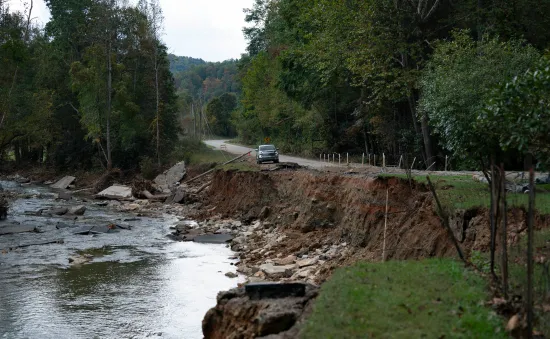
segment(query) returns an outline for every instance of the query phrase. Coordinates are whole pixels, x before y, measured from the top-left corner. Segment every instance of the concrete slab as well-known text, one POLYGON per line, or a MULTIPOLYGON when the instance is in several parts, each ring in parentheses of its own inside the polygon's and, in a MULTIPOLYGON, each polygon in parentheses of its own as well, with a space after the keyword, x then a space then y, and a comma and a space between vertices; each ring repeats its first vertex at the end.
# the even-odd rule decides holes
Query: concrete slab
POLYGON ((132 191, 131 187, 119 185, 113 185, 97 194, 96 196, 101 198, 117 200, 131 199, 132 197, 132 191))
POLYGON ((75 177, 71 176, 66 176, 64 177, 55 183, 51 185, 51 188, 58 189, 65 189, 69 187, 76 179, 75 177))
POLYGON ((162 191, 170 190, 172 188, 183 179, 186 174, 186 169, 185 162, 183 161, 174 165, 170 169, 159 175, 154 179, 154 183, 159 186, 162 191))

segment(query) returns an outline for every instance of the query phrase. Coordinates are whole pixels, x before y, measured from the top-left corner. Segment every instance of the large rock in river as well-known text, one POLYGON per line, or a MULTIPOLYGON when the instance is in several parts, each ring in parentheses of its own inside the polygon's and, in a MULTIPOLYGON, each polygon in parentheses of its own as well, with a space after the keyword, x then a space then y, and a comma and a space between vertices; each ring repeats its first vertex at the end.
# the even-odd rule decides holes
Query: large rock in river
POLYGON ((255 338, 274 335, 278 338, 297 338, 298 327, 296 324, 301 322, 305 310, 311 307, 311 302, 317 294, 317 288, 311 285, 289 284, 288 288, 283 284, 262 284, 248 288, 239 288, 218 294, 216 306, 208 311, 203 320, 202 325, 204 339, 215 339, 238 338, 242 339, 255 338))
POLYGON ((154 180, 154 182, 158 187, 159 190, 165 193, 169 192, 175 186, 183 179, 186 174, 186 169, 185 162, 183 161, 176 164, 168 170, 163 173, 158 175, 154 180))
POLYGON ((97 197, 108 199, 121 200, 130 199, 134 196, 132 196, 132 191, 131 187, 119 185, 113 185, 97 194, 97 197))
POLYGON ((86 210, 86 206, 84 205, 79 205, 77 206, 76 206, 69 208, 68 213, 71 215, 78 215, 80 216, 84 214, 86 210))
POLYGON ((64 177, 55 183, 51 185, 51 188, 58 189, 65 189, 74 182, 75 179, 76 181, 76 178, 72 176, 66 176, 64 177))

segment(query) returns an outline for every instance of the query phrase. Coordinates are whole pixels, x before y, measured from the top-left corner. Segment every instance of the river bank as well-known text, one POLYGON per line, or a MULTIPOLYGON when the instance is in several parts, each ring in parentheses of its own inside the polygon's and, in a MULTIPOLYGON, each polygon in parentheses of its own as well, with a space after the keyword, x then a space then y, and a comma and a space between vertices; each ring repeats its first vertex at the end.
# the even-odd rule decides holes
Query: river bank
MULTIPOLYGON (((336 269, 348 266, 360 261, 377 262, 383 260, 415 260, 436 257, 454 257, 454 246, 442 227, 426 185, 397 178, 370 176, 354 173, 329 173, 282 166, 266 172, 252 171, 218 170, 192 183, 183 182, 179 187, 187 198, 176 204, 148 199, 133 199, 129 201, 112 201, 107 204, 115 211, 140 216, 158 217, 165 214, 179 218, 165 230, 172 241, 183 244, 193 244, 196 238, 205 235, 225 236, 232 254, 229 258, 232 268, 220 273, 232 281, 233 288, 248 283, 275 282, 304 282, 312 292, 289 303, 303 305, 297 309, 290 306, 282 318, 263 314, 261 319, 274 319, 272 333, 263 332, 260 327, 246 327, 250 320, 242 316, 238 319, 226 318, 227 313, 237 312, 235 308, 226 309, 225 305, 247 304, 243 289, 219 295, 217 306, 208 313, 203 322, 203 330, 209 333, 207 339, 235 335, 245 327, 252 338, 260 333, 288 335, 296 332, 295 325, 301 323, 310 311, 316 288, 324 283, 336 269), (222 323, 235 325, 216 329, 222 323)), ((489 248, 488 210, 480 207, 463 210, 455 210, 450 219, 453 231, 465 253, 484 252, 489 248)), ((510 210, 508 243, 516 243, 525 232, 525 214, 521 208, 510 210)), ((257 310, 275 308, 273 304, 248 304, 237 310, 243 314, 257 314, 257 310)), ((538 215, 535 226, 539 229, 549 226, 548 216, 538 215)), ((202 168, 189 177, 201 174, 202 168)))
POLYGON ((87 191, 72 194, 69 200, 59 198, 62 192, 45 185, 1 181, 0 184, 10 196, 10 207, 6 220, 0 221, 0 230, 5 230, 9 225, 28 226, 37 231, 0 235, 0 242, 0 310, 0 337, 15 338, 145 338, 149 337, 170 338, 202 338, 201 320, 209 308, 215 305, 218 291, 233 288, 242 278, 229 278, 224 275, 228 272, 235 273, 233 252, 223 245, 175 242, 167 237, 171 227, 189 220, 182 214, 176 215, 164 212, 160 206, 137 210, 127 207, 128 202, 94 200, 87 191), (87 208, 82 215, 57 215, 46 212, 56 209, 69 209, 82 205, 87 208), (98 229, 87 234, 75 234, 91 228, 98 229), (70 259, 82 257, 88 258, 85 262, 70 259), (108 228, 113 224, 124 227, 115 229, 108 228))

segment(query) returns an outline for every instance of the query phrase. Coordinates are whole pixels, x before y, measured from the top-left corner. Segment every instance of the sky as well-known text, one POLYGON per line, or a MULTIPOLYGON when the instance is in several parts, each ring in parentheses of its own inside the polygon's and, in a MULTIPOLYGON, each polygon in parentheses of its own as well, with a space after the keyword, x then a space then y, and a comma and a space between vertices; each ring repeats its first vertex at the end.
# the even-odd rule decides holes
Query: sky
MULTIPOLYGON (((181 56, 187 56, 204 59, 206 61, 221 61, 233 58, 239 58, 241 54, 245 52, 246 43, 241 30, 245 26, 243 8, 251 8, 254 0, 160 0, 164 17, 164 33, 163 40, 168 47, 169 52, 181 56)), ((44 25, 49 19, 49 12, 43 0, 34 0, 33 17, 38 25, 44 25)), ((8 0, 11 10, 24 10, 24 2, 30 2, 30 0, 8 0)))

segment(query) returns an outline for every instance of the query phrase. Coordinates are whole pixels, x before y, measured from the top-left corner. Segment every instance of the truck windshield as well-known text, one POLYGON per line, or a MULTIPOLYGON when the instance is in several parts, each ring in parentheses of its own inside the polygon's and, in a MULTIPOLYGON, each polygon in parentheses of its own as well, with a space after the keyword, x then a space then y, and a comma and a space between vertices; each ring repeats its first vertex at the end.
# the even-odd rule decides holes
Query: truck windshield
POLYGON ((272 145, 266 145, 264 146, 260 146, 259 149, 261 151, 274 151, 277 149, 272 145))

